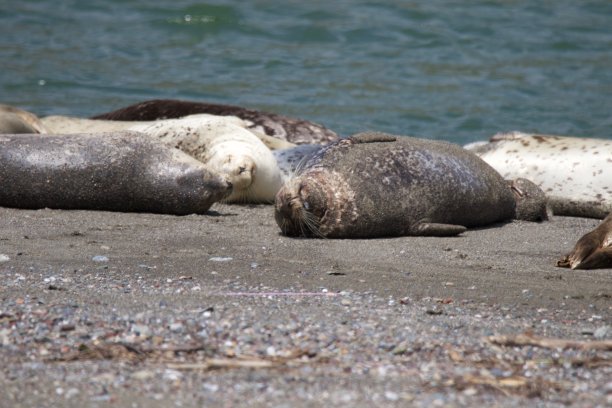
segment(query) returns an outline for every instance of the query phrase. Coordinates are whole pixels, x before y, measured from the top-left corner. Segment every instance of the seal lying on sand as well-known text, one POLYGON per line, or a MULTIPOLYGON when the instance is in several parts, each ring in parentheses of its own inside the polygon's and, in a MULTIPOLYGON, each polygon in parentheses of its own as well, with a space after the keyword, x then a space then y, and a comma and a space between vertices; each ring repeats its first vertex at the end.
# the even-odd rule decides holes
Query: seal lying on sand
POLYGON ((27 111, 8 105, 0 104, 0 134, 35 133, 48 133, 45 127, 37 116, 27 111))
POLYGON ((465 147, 478 155, 506 178, 525 177, 541 187, 548 197, 551 209, 555 215, 564 215, 603 218, 612 210, 612 140, 527 134, 518 132, 495 134, 488 143, 474 143, 465 147))
POLYGON ((612 213, 610 213, 594 230, 586 234, 579 239, 571 252, 556 263, 558 267, 569 267, 572 269, 587 269, 612 268, 612 213))
MULTIPOLYGON (((493 169, 475 155, 454 144, 369 132, 359 134, 324 147, 306 165, 303 173, 289 181, 276 195, 275 218, 282 232, 287 235, 296 235, 347 238, 362 238, 409 235, 449 236, 458 235, 469 227, 483 226, 511 219, 517 215, 517 205, 522 205, 522 200, 517 200, 505 180, 493 169)), ((537 209, 536 214, 527 214, 530 219, 546 219, 546 204, 528 206, 537 209)))
MULTIPOLYGON (((99 120, 57 115, 40 118, 41 123, 48 129, 48 133, 66 134, 71 133, 89 133, 112 132, 123 130, 128 130, 136 126, 140 126, 144 124, 153 124, 160 121, 127 121, 99 120)), ((215 121, 228 123, 248 130, 261 140, 266 146, 272 150, 277 149, 287 149, 295 146, 293 143, 266 135, 250 128, 247 122, 235 116, 222 116, 206 114, 193 114, 180 119, 193 123, 198 120, 204 122, 215 121)), ((176 119, 172 119, 174 123, 181 123, 176 119)))
POLYGON ((223 116, 235 116, 249 122, 251 127, 269 136, 285 140, 295 144, 325 144, 339 139, 337 134, 321 125, 308 121, 288 117, 272 113, 254 110, 236 106, 167 99, 158 99, 145 101, 110 112, 93 116, 92 119, 100 119, 130 121, 147 121, 176 118, 199 113, 205 113, 223 116))
MULTIPOLYGON (((282 184, 281 174, 276 161, 269 148, 254 133, 243 126, 244 121, 235 117, 227 117, 204 114, 197 114, 182 118, 153 121, 117 121, 97 120, 58 116, 52 116, 41 119, 52 132, 94 132, 128 130, 140 132, 169 146, 177 148, 209 166, 209 168, 225 175, 233 185, 233 192, 224 202, 257 203, 272 203, 276 193, 282 184)), ((292 144, 278 139, 268 138, 275 140, 278 147, 292 144)))
POLYGON ((114 133, 109 134, 51 135, 0 135, 0 197, 0 206, 35 209, 40 208, 82 209, 133 212, 148 212, 178 214, 205 213, 213 203, 223 199, 231 193, 231 185, 222 177, 211 171, 203 164, 177 149, 169 148, 143 135, 114 133))
POLYGON ((210 120, 203 122, 192 116, 188 118, 164 120, 133 126, 129 130, 140 131, 165 144, 179 149, 207 165, 216 172, 224 175, 233 186, 232 194, 224 202, 253 203, 271 203, 282 184, 281 174, 276 161, 270 150, 256 137, 250 132, 242 128, 231 124, 224 120, 210 120))

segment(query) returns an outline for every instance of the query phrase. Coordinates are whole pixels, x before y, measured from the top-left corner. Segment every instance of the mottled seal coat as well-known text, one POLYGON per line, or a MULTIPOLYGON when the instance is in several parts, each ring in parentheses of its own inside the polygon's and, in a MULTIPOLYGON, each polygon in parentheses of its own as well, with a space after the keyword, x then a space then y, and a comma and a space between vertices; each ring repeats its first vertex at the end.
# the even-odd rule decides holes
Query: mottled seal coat
POLYGON ((549 198, 549 204, 554 214, 563 215, 603 218, 612 210, 612 140, 529 134, 518 132, 512 132, 494 135, 488 143, 476 143, 465 147, 478 155, 506 178, 524 177, 532 181, 541 188, 549 198))
POLYGON ((308 161, 312 157, 323 147, 323 145, 313 144, 303 144, 292 147, 283 149, 277 149, 272 152, 277 162, 279 168, 282 174, 283 182, 286 182, 294 176, 308 161))
POLYGON ((467 227, 484 226, 516 217, 516 200, 507 182, 493 169, 475 155, 450 143, 368 132, 359 134, 324 147, 307 163, 303 172, 285 184, 276 196, 275 218, 283 234, 345 238, 364 238, 409 235, 451 236, 464 232, 467 227))
MULTIPOLYGON (((49 133, 65 134, 70 133, 90 133, 111 132, 123 130, 128 130, 133 127, 145 124, 153 124, 162 121, 163 119, 152 121, 138 121, 100 120, 58 115, 53 115, 40 118, 41 124, 45 126, 49 133)), ((296 146, 290 142, 269 136, 250 128, 248 122, 234 116, 222 116, 207 114, 194 114, 178 119, 171 119, 173 123, 177 124, 184 120, 192 124, 196 121, 209 122, 213 120, 217 122, 223 122, 237 126, 248 130, 257 137, 270 149, 286 149, 296 146)))
MULTIPOLYGON (((228 180, 233 184, 233 192, 224 202, 253 203, 272 203, 276 193, 282 184, 281 172, 271 151, 262 140, 261 135, 257 135, 251 130, 247 130, 243 120, 235 117, 204 114, 196 114, 177 119, 169 119, 153 121, 119 121, 86 119, 60 116, 43 117, 43 123, 53 132, 94 132, 128 130, 140 132, 167 145, 181 150, 207 165, 212 169, 227 176, 228 180)), ((276 142, 276 147, 295 146, 285 141, 268 137, 276 142)))
POLYGON ((572 251, 557 262, 557 266, 564 267, 569 267, 572 269, 587 269, 612 268, 612 213, 610 213, 594 230, 586 234, 579 239, 572 251))
POLYGON ((325 144, 339 139, 338 135, 329 129, 316 123, 300 119, 292 118, 277 114, 237 106, 170 99, 156 99, 142 102, 122 108, 114 111, 93 116, 92 119, 99 119, 133 121, 149 121, 163 119, 178 118, 193 114, 202 113, 224 116, 235 116, 249 122, 251 127, 269 136, 285 140, 295 144, 325 144))
POLYGON ((224 178, 209 170, 206 166, 182 152, 151 140, 144 135, 116 133, 109 134, 51 135, 0 135, 0 206, 35 209, 40 208, 79 209, 180 214, 205 213, 213 203, 223 199, 231 193, 231 186, 224 178))
POLYGON ((212 169, 225 176, 233 184, 233 192, 224 202, 251 203, 271 203, 282 184, 281 172, 271 151, 266 147, 264 143, 249 131, 222 120, 210 120, 203 122, 196 117, 191 116, 188 118, 163 120, 130 127, 130 130, 141 132, 165 144, 179 149, 207 165, 212 169))
POLYGON ((38 117, 32 113, 10 105, 0 104, 0 134, 35 133, 40 133, 42 134, 49 133, 38 117))

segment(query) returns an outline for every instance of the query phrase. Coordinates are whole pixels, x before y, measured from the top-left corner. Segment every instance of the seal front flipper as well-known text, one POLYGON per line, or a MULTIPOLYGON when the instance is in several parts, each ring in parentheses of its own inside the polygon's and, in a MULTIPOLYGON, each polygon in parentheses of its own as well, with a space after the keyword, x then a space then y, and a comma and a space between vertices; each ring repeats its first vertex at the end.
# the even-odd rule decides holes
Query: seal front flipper
POLYGON ((413 235, 422 236, 437 236, 441 237, 446 236, 455 236, 464 232, 468 229, 464 226, 452 224, 433 223, 427 222, 422 222, 417 224, 411 228, 413 235))
POLYGON ((397 138, 391 135, 377 132, 362 132, 364 133, 359 133, 349 137, 348 139, 354 143, 354 144, 365 143, 390 142, 393 142, 397 140, 397 138))

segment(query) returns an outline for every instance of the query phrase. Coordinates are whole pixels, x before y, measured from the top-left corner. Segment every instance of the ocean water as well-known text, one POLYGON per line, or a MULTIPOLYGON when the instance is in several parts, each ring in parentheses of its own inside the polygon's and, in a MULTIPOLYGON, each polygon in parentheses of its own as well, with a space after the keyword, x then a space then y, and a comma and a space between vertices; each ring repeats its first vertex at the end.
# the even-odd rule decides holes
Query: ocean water
POLYGON ((15 105, 42 115, 56 114, 90 116, 151 98, 178 98, 241 105, 316 121, 344 135, 369 129, 463 143, 485 139, 497 132, 513 130, 612 139, 612 2, 608 0, 435 0, 426 1, 300 0, 199 1, 189 0, 157 1, 145 0, 5 0, 0 3, 0 102, 15 105))

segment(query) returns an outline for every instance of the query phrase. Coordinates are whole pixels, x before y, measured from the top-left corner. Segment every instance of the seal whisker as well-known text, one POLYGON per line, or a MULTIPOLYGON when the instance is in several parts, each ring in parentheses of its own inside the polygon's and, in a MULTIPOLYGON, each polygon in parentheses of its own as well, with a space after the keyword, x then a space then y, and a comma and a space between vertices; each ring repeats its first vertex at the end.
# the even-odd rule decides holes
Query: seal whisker
MULTIPOLYGON (((375 132, 365 132, 320 148, 306 160, 300 161, 295 169, 294 175, 276 195, 276 219, 289 235, 303 235, 311 237, 342 238, 356 238, 409 235, 454 236, 471 227, 477 227, 511 219, 517 215, 518 200, 501 175, 477 156, 458 146, 449 143, 406 137, 398 137, 375 132)), ((535 194, 524 184, 516 184, 514 191, 525 195, 522 201, 537 200, 532 207, 537 210, 543 207, 536 205, 544 195, 535 194)))
POLYGON ((302 208, 302 214, 303 214, 302 218, 304 221, 304 223, 310 232, 314 235, 319 238, 326 238, 320 231, 320 222, 315 215, 309 212, 302 208))

